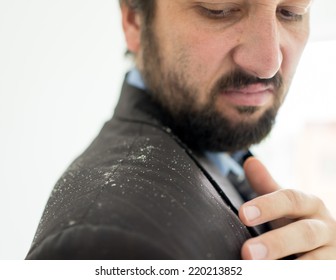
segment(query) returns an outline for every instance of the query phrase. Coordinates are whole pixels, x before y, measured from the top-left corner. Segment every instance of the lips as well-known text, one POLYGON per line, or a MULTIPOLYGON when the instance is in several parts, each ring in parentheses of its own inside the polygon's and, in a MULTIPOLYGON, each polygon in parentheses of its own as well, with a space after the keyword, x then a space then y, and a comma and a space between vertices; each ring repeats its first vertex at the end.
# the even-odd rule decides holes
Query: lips
POLYGON ((242 88, 236 89, 229 89, 223 92, 222 95, 225 99, 225 100, 233 105, 238 106, 247 106, 260 107, 266 105, 272 97, 274 90, 271 85, 258 84, 254 84, 242 88))

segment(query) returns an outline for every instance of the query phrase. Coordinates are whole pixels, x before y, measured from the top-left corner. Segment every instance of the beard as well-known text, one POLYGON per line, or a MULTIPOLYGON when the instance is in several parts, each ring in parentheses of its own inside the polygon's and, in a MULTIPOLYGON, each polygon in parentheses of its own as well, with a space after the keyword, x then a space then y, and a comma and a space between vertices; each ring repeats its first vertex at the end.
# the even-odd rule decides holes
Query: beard
POLYGON ((271 131, 284 96, 283 81, 279 73, 270 79, 259 79, 240 70, 234 71, 221 77, 215 84, 212 89, 207 95, 207 101, 200 106, 196 98, 202 94, 197 88, 188 84, 189 80, 186 76, 182 66, 189 62, 181 56, 176 58, 181 67, 179 72, 163 66, 163 54, 161 54, 158 42, 151 28, 147 27, 142 33, 143 50, 142 55, 142 63, 140 70, 150 95, 162 113, 164 125, 168 126, 189 148, 199 151, 220 151, 233 152, 244 149, 248 149, 250 146, 261 142, 271 131), (251 116, 261 108, 252 106, 236 106, 236 110, 243 119, 238 122, 227 116, 216 107, 216 101, 220 94, 229 89, 239 89, 256 83, 274 86, 274 97, 272 106, 263 113, 256 121, 251 116))

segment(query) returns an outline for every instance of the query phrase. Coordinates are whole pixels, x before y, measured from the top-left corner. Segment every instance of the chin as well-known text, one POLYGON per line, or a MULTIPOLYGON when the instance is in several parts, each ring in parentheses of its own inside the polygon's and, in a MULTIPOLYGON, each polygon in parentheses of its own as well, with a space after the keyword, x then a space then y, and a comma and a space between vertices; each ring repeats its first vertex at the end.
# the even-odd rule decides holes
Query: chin
POLYGON ((240 123, 250 124, 258 122, 263 116, 267 110, 267 109, 262 108, 258 107, 238 107, 240 108, 235 108, 234 112, 230 115, 223 115, 224 118, 231 120, 232 125, 233 124, 242 124, 240 123))

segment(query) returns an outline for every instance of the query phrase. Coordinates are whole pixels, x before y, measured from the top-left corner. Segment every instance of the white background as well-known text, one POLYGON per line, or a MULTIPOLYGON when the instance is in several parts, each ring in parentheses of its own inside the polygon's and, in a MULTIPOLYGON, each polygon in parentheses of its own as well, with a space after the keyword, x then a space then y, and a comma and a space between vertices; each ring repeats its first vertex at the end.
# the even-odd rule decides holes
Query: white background
POLYGON ((248 261, 233 260, 227 261, 219 260, 215 261, 203 260, 162 260, 104 261, 68 261, 4 261, 0 262, 0 278, 8 280, 20 280, 24 279, 45 280, 73 279, 88 280, 98 279, 133 280, 151 279, 170 280, 177 279, 188 280, 194 279, 211 280, 235 279, 244 280, 259 280, 308 279, 313 279, 334 280, 336 270, 335 261, 258 261, 254 262, 248 261))
MULTIPOLYGON (((116 103, 124 74, 129 66, 123 55, 125 46, 120 25, 120 16, 117 0, 60 0, 56 1, 36 0, 0 0, 0 226, 0 259, 23 259, 28 250, 47 199, 57 179, 76 156, 80 154, 96 135, 105 121, 111 117, 116 103)), ((329 39, 336 39, 336 0, 315 0, 315 7, 312 39, 306 50, 290 95, 280 114, 277 126, 270 137, 254 151, 267 163, 277 179, 285 186, 296 182, 292 167, 296 136, 307 121, 311 120, 315 121, 332 122, 336 120, 335 68, 336 62, 336 42, 329 39)), ((328 197, 330 206, 335 201, 333 197, 328 197)))

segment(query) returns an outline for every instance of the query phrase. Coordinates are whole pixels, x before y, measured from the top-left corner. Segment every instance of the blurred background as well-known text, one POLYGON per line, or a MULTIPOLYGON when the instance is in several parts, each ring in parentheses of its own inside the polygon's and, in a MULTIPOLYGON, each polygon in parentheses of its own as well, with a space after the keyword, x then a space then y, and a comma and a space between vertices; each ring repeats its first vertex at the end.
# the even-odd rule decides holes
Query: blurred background
MULTIPOLYGON (((125 46, 120 24, 120 17, 117 0, 60 0, 56 1, 34 0, 0 0, 0 219, 1 223, 0 240, 0 259, 23 259, 28 251, 47 199, 56 181, 74 158, 82 152, 98 133, 104 122, 110 118, 118 98, 123 77, 130 65, 124 57, 125 46)), ((315 0, 312 10, 312 35, 300 64, 291 90, 285 104, 280 112, 275 129, 261 145, 253 148, 254 153, 263 160, 279 183, 286 188, 296 188, 320 195, 336 217, 336 91, 335 87, 336 43, 336 0, 315 0)))

